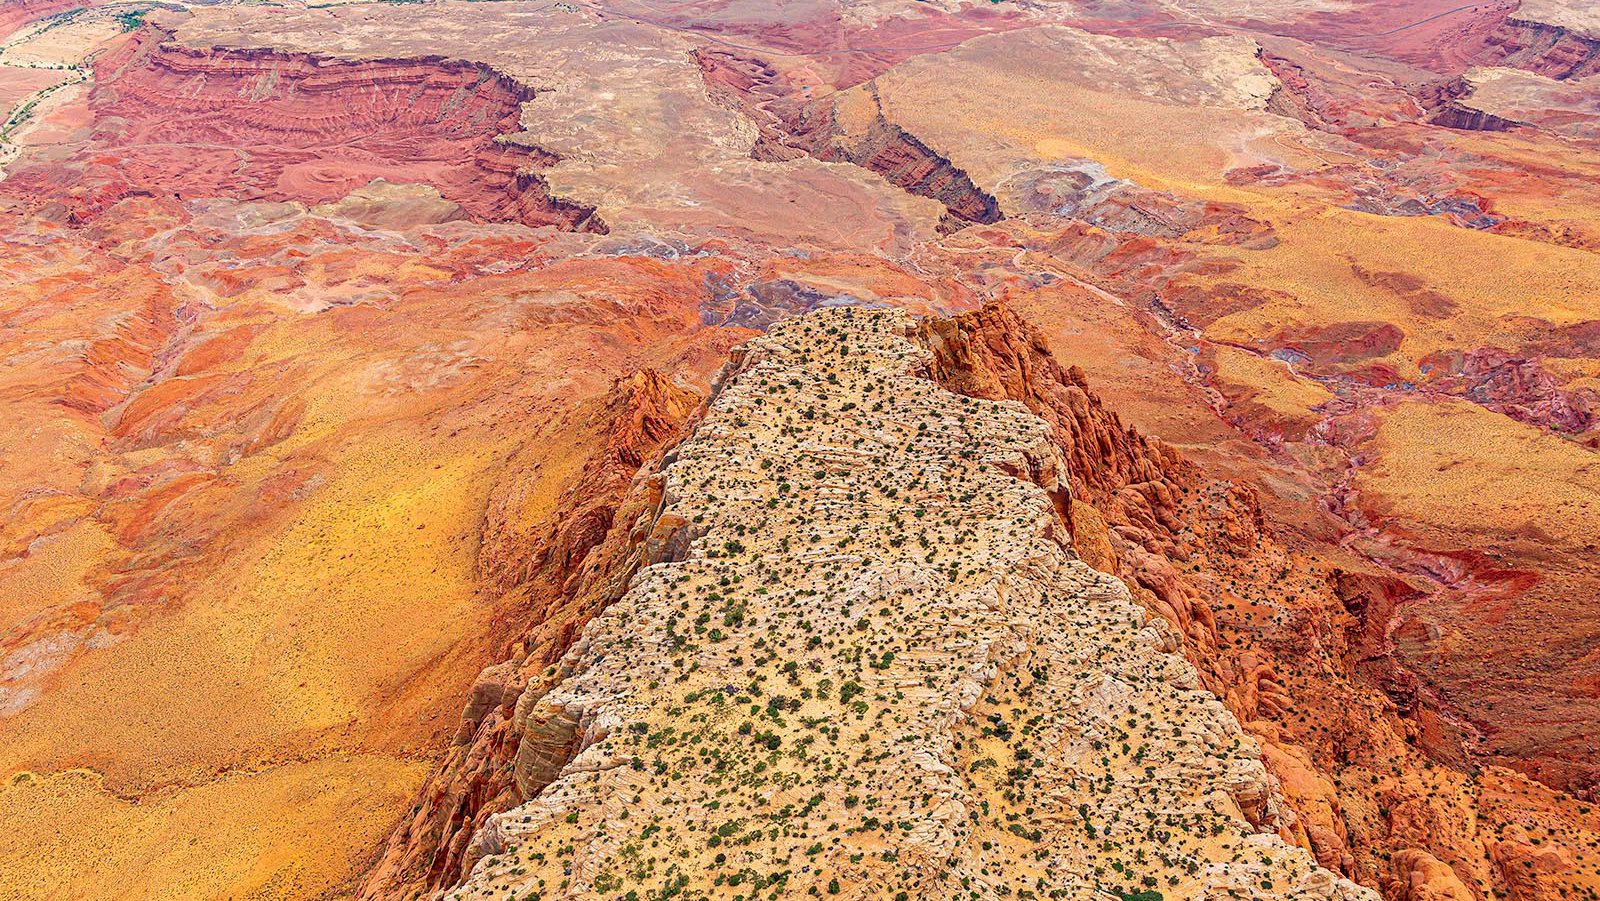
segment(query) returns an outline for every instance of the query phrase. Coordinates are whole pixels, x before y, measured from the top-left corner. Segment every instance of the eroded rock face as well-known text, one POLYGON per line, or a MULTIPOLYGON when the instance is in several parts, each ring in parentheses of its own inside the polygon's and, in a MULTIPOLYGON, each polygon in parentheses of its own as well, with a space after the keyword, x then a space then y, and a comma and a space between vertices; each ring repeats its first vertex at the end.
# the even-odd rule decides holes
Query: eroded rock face
POLYGON ((555 669, 555 682, 518 702, 540 749, 561 723, 575 723, 575 754, 534 799, 492 818, 473 844, 484 855, 454 898, 568 897, 665 889, 688 898, 750 888, 858 896, 1095 898, 1109 891, 1200 897, 1367 899, 1373 897, 1260 828, 1269 818, 1273 792, 1254 745, 1167 638, 1165 620, 1149 618, 1121 583, 1076 559, 1053 496, 1070 478, 1047 425, 1018 404, 956 396, 918 375, 931 363, 904 313, 826 310, 778 326, 738 351, 699 424, 666 468, 662 515, 692 524, 697 534, 684 555, 642 569, 622 598, 597 615, 555 669))
POLYGON ((1449 867, 1425 851, 1410 849, 1396 854, 1392 861, 1393 880, 1388 886, 1389 896, 1397 901, 1470 901, 1474 897, 1449 867))
POLYGON ((509 659, 485 668, 474 685, 453 741, 409 814, 389 840, 382 857, 363 883, 362 898, 414 897, 456 884, 463 870, 485 852, 473 837, 489 818, 532 797, 557 776, 574 749, 576 721, 559 708, 539 707, 539 700, 552 681, 552 666, 567 652, 590 617, 620 595, 646 552, 653 528, 648 516, 659 503, 661 479, 653 470, 663 450, 673 444, 700 400, 652 370, 645 370, 617 383, 601 409, 603 442, 584 464, 583 474, 563 496, 555 517, 528 530, 518 519, 528 479, 512 479, 492 502, 478 563, 485 579, 498 593, 524 596, 528 619, 514 639, 509 659))
POLYGON ((929 373, 958 394, 1019 401, 1047 423, 1068 475, 1039 456, 1007 464, 1006 475, 1039 484, 1082 561, 1123 581, 1260 747, 1277 793, 1244 792, 1242 807, 1331 869, 1385 892, 1439 890, 1442 863, 1476 899, 1582 899, 1596 889, 1596 667, 1593 534, 1599 352, 1594 77, 1475 66, 1594 62, 1577 42, 1529 35, 1502 61, 1486 41, 1509 18, 1582 34, 1588 0, 1261 2, 1034 4, 891 0, 638 4, 169 2, 127 5, 0 2, 0 27, 35 20, 0 56, 0 167, 0 308, 6 412, 0 424, 0 770, 0 894, 324 895, 355 884, 403 819, 372 893, 429 893, 504 843, 480 825, 557 777, 582 728, 545 700, 559 659, 640 564, 685 560, 704 525, 661 505, 656 426, 687 414, 638 417, 641 466, 608 452, 615 419, 602 399, 614 377, 651 366, 665 384, 703 385, 734 340, 817 307, 860 302, 944 315, 1003 297, 1020 321, 989 311, 939 335, 929 373), (585 224, 549 220, 551 197, 600 211, 585 224), (604 218, 614 237, 572 234, 604 218))
POLYGON ((1515 67, 1556 79, 1574 79, 1600 74, 1600 35, 1564 25, 1519 15, 1507 18, 1487 39, 1485 61, 1490 64, 1515 67))
POLYGON ((924 321, 921 338, 932 350, 931 375, 947 389, 979 398, 1018 400, 1052 426, 1052 437, 1066 459, 1074 497, 1085 502, 1061 511, 1079 551, 1104 541, 1112 553, 1103 570, 1122 577, 1144 605, 1173 623, 1187 640, 1191 659, 1210 675, 1210 684, 1220 692, 1225 681, 1215 673, 1217 639, 1211 609, 1192 585, 1178 574, 1171 563, 1193 554, 1180 535, 1200 527, 1243 549, 1253 545, 1262 526, 1261 513, 1252 495, 1229 486, 1217 486, 1219 503, 1202 523, 1182 515, 1182 494, 1198 490, 1207 480, 1177 450, 1130 427, 1092 393, 1081 369, 1063 367, 1050 352, 1041 333, 1002 304, 950 319, 924 321))
MULTIPOLYGON (((1421 596, 1416 586, 1372 571, 1340 569, 1290 553, 1263 517, 1255 491, 1214 478, 1165 443, 1129 427, 1091 391, 1082 373, 1055 360, 1043 332, 1001 304, 945 320, 926 320, 921 337, 933 352, 929 372, 941 385, 967 395, 1021 401, 1052 426, 1052 439, 1070 465, 1073 496, 1068 513, 1075 548, 1101 571, 1119 575, 1144 608, 1173 624, 1174 644, 1262 746, 1262 759, 1276 787, 1265 812, 1280 836, 1311 852, 1323 867, 1382 889, 1391 897, 1485 897, 1491 885, 1519 897, 1548 897, 1556 880, 1575 868, 1559 855, 1543 858, 1544 881, 1530 878, 1532 863, 1491 867, 1479 850, 1507 829, 1506 807, 1473 799, 1484 787, 1464 785, 1462 739, 1425 684, 1394 655, 1391 628, 1398 609, 1421 596)), ((1518 784, 1501 772, 1489 784, 1518 784)), ((1566 824, 1546 833, 1565 835, 1566 824)))
POLYGON ((522 104, 534 98, 534 89, 485 65, 437 57, 350 61, 261 49, 197 49, 178 45, 167 32, 150 27, 96 61, 92 143, 99 152, 69 163, 47 161, 19 167, 5 183, 5 193, 43 204, 71 193, 68 215, 74 223, 92 220, 117 201, 129 196, 234 197, 321 203, 335 201, 377 179, 430 184, 472 218, 602 232, 606 229, 590 208, 551 197, 539 170, 557 161, 548 151, 508 138, 519 130, 522 104))
POLYGON ((997 199, 976 186, 967 174, 912 134, 886 118, 875 92, 865 91, 842 95, 841 100, 810 102, 790 80, 766 62, 718 47, 695 53, 710 92, 725 103, 750 115, 761 133, 751 152, 757 160, 787 160, 807 155, 826 162, 850 163, 875 173, 906 192, 938 201, 947 209, 942 228, 952 230, 968 223, 992 224, 1003 216, 997 199))

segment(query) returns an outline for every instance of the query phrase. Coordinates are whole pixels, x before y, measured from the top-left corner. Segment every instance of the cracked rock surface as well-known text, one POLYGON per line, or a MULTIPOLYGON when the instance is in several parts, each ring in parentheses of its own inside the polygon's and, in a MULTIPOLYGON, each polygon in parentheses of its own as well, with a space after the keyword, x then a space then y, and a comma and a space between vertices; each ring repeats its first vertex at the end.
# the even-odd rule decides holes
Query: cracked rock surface
POLYGON ((1019 404, 959 397, 921 376, 929 360, 904 312, 828 309, 780 325, 736 350, 697 429, 668 462, 655 539, 677 551, 641 570, 623 598, 592 620, 548 681, 519 700, 517 716, 545 750, 568 749, 557 775, 529 802, 492 818, 476 838, 477 865, 452 898, 778 898, 810 894, 858 898, 1375 898, 1269 833, 1272 796, 1257 748, 1179 654, 1177 635, 1134 603, 1123 584, 1077 560, 1050 496, 1069 480, 1045 424, 1019 404))

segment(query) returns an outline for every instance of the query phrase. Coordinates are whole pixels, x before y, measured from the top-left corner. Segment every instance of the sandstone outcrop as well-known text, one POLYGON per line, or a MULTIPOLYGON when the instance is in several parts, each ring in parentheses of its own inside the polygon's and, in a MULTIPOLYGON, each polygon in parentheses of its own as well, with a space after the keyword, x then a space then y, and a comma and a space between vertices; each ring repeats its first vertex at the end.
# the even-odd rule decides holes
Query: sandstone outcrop
POLYGON ((1473 895, 1449 867, 1424 850, 1408 849, 1395 855, 1391 861, 1394 878, 1387 886, 1389 896, 1396 901, 1472 901, 1473 895))
POLYGON ((847 162, 871 171, 905 191, 941 202, 947 210, 944 228, 953 229, 967 223, 992 223, 1003 217, 997 199, 975 186, 967 174, 906 130, 886 119, 874 94, 845 95, 842 101, 807 101, 783 75, 767 63, 719 48, 696 52, 709 89, 725 103, 750 115, 761 132, 752 152, 757 159, 784 160, 807 154, 825 162, 847 162))
POLYGON ((548 520, 530 525, 516 521, 527 481, 513 476, 491 503, 478 565, 486 582, 498 595, 514 594, 525 625, 506 639, 512 651, 507 659, 484 669, 474 684, 451 744, 403 823, 390 838, 381 859, 363 882, 362 898, 417 897, 455 884, 476 855, 470 841, 490 817, 520 804, 552 780, 570 750, 570 724, 527 729, 518 699, 550 681, 548 669, 567 652, 586 623, 620 595, 641 560, 648 538, 646 515, 660 502, 660 480, 652 471, 664 449, 674 444, 700 399, 647 369, 618 382, 598 412, 601 441, 548 520))
POLYGON ((1269 819, 1273 793, 1254 746, 1180 655, 1163 619, 1148 617, 1119 582, 1077 560, 1059 512, 1070 474, 1047 425, 1020 405, 956 396, 919 375, 933 360, 905 315, 843 308, 783 323, 738 350, 692 435, 667 458, 656 529, 690 537, 636 574, 626 594, 591 620, 567 654, 516 703, 531 775, 556 775, 523 805, 491 817, 472 844, 482 856, 453 898, 665 892, 687 898, 770 890, 860 897, 1215 897, 1362 899, 1373 897, 1260 828, 1269 819))
MULTIPOLYGON (((1060 508, 1078 547, 1108 541, 1115 558, 1107 572, 1121 577, 1148 608, 1174 624, 1185 638, 1192 660, 1205 671, 1214 664, 1217 638, 1210 607, 1172 565, 1191 556, 1194 530, 1203 529, 1242 549, 1252 546, 1263 523, 1253 495, 1229 486, 1216 485, 1220 502, 1203 520, 1183 516, 1184 497, 1200 491, 1205 481, 1197 468, 1173 448, 1126 425, 1091 392, 1081 369, 1064 367, 1054 358, 1040 333, 1003 304, 994 304, 949 320, 927 320, 922 324, 924 342, 932 349, 931 376, 949 390, 978 398, 1018 400, 1052 426, 1052 436, 1067 462, 1073 498, 1093 507, 1094 515, 1082 516, 1082 505, 1060 508)), ((1213 673, 1208 684, 1220 692, 1223 682, 1213 673)))
MULTIPOLYGON (((1489 883, 1536 897, 1552 889, 1529 881, 1521 890, 1474 855, 1490 829, 1454 828, 1466 809, 1457 787, 1410 780, 1364 785, 1397 754, 1426 769, 1425 758, 1467 767, 1459 737, 1422 681, 1395 659, 1389 630, 1401 607, 1421 597, 1415 585, 1368 570, 1318 569, 1319 564, 1287 552, 1269 527, 1255 492, 1211 477, 1168 445, 1128 427, 1091 392, 1081 372, 1056 362, 1041 331, 1000 303, 972 313, 921 323, 922 339, 932 351, 930 373, 942 386, 970 396, 1021 401, 1052 426, 1052 439, 1070 465, 1074 500, 1066 513, 1076 548, 1105 572, 1120 575, 1144 607, 1168 620, 1183 637, 1182 653, 1262 745, 1262 757, 1281 797, 1272 807, 1279 835, 1314 853, 1321 866, 1380 887, 1393 897, 1414 883, 1415 891, 1483 897, 1489 883), (1381 834, 1364 823, 1373 811, 1388 808, 1381 834), (1274 609, 1271 627, 1253 609, 1274 609)), ((1358 357, 1365 353, 1359 341, 1340 352, 1358 357)), ((1551 872, 1572 873, 1572 866, 1553 866, 1551 872)))
POLYGON ((1600 36, 1563 25, 1516 15, 1505 20, 1487 39, 1488 47, 1482 59, 1485 64, 1515 67, 1556 79, 1575 79, 1600 74, 1600 36))

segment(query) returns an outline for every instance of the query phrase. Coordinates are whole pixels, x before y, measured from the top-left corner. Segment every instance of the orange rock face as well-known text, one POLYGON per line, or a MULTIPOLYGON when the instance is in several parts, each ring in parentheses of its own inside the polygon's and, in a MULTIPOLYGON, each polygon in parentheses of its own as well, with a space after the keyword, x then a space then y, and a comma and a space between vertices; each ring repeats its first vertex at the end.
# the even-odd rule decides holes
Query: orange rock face
MULTIPOLYGON (((348 808, 399 812, 427 771, 414 757, 445 746, 477 670, 519 631, 510 626, 536 599, 509 589, 528 578, 526 555, 547 547, 557 570, 605 530, 605 490, 582 483, 591 443, 611 434, 610 466, 625 470, 684 413, 684 389, 633 373, 655 364, 691 381, 716 365, 730 341, 702 328, 699 308, 712 267, 610 257, 513 272, 486 271, 487 260, 538 258, 544 239, 447 230, 415 246, 386 237, 352 247, 329 239, 328 222, 289 210, 270 237, 203 223, 177 206, 138 198, 121 202, 96 221, 119 223, 115 234, 11 220, 5 320, 53 348, 7 367, 6 460, 3 691, 8 772, 38 774, 8 785, 6 817, 44 816, 123 847, 119 872, 133 866, 162 882, 176 877, 157 853, 175 834, 237 810, 251 811, 217 839, 244 851, 213 872, 218 884, 251 884, 260 865, 303 894, 346 881, 394 825, 391 814, 349 821, 348 808), (589 423, 614 378, 636 379, 639 414, 599 433, 589 423), (318 785, 334 786, 325 807, 295 812, 294 798, 318 785), (568 491, 600 497, 589 513, 557 507, 568 491), (15 240, 35 227, 59 238, 36 246, 15 240), (548 518, 558 535, 529 530, 522 516, 548 518), (174 264, 184 274, 177 289, 157 273, 174 264), (69 726, 85 715, 105 724, 92 731, 69 726), (92 783, 64 774, 86 766, 98 773, 92 783), (503 531, 484 528, 499 509, 503 531)), ((54 872, 22 875, 94 894, 110 872, 59 847, 54 872)))
MULTIPOLYGON (((1582 866, 1569 856, 1594 827, 1585 804, 1536 802, 1517 811, 1483 797, 1484 784, 1449 773, 1430 774, 1434 761, 1465 766, 1455 728, 1419 702, 1416 679, 1387 656, 1383 636, 1369 637, 1373 624, 1390 622, 1396 606, 1414 598, 1414 589, 1379 574, 1341 569, 1332 548, 1290 550, 1272 533, 1253 491, 1210 479, 1175 450, 1128 427, 1090 392, 1081 371, 1064 369, 1052 356, 1047 336, 1002 305, 925 327, 937 380, 951 389, 981 397, 1018 399, 1051 424, 1074 475, 1074 504, 1063 510, 1082 555, 1122 577, 1148 607, 1182 629, 1185 653, 1244 723, 1263 740, 1263 758, 1278 784, 1282 806, 1271 812, 1280 834, 1313 852, 1323 866, 1381 886, 1394 898, 1473 898, 1489 890, 1517 897, 1547 897, 1560 892, 1536 874, 1581 881, 1582 866), (1549 833, 1567 836, 1535 861, 1529 856, 1537 844, 1500 838, 1520 834, 1525 815, 1536 808, 1549 833)), ((1481 782, 1543 794, 1543 786, 1503 769, 1481 782)))
POLYGON ((589 440, 595 448, 546 520, 528 526, 526 490, 533 479, 512 480, 491 502, 479 567, 495 592, 514 596, 521 630, 501 638, 512 650, 509 659, 485 668, 474 683, 449 750, 419 796, 418 806, 390 839, 383 856, 362 887, 362 896, 382 899, 454 885, 480 856, 471 843, 489 816, 510 809, 533 795, 549 777, 527 776, 528 739, 515 725, 518 698, 567 652, 585 622, 621 594, 641 558, 644 540, 637 523, 659 500, 659 488, 648 480, 663 451, 675 442, 700 400, 651 369, 619 381, 593 415, 589 440))
POLYGON ((973 397, 1019 400, 1051 424, 1070 467, 1074 499, 1087 503, 1093 512, 1066 503, 1060 507, 1076 542, 1087 548, 1105 542, 1113 551, 1108 572, 1122 576, 1141 601, 1176 625, 1188 641, 1198 665, 1213 661, 1217 640, 1211 607, 1171 565, 1193 553, 1188 546, 1197 528, 1221 543, 1244 548, 1254 544, 1263 523, 1253 495, 1216 483, 1209 493, 1222 504, 1187 523, 1181 519, 1183 496, 1202 490, 1205 479, 1177 450, 1126 425, 1092 393, 1081 368, 1064 369, 1053 356, 1044 335, 1003 305, 991 305, 971 315, 928 323, 929 343, 934 349, 934 377, 948 389, 973 397))

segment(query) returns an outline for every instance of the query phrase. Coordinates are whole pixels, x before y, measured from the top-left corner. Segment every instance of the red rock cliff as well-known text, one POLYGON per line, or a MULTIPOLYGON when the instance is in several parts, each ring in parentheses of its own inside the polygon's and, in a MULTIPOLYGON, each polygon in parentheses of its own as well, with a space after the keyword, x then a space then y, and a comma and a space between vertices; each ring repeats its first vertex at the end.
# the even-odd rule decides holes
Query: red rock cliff
POLYGON ((973 396, 1020 401, 1049 423, 1070 467, 1071 499, 1059 505, 1080 555, 1098 568, 1121 575, 1141 601, 1180 628, 1185 654, 1263 747, 1263 757, 1278 789, 1258 813, 1285 837, 1312 851, 1323 865, 1379 889, 1396 901, 1561 898, 1575 871, 1559 849, 1564 841, 1581 840, 1592 812, 1507 769, 1481 769, 1465 759, 1447 724, 1390 659, 1385 626, 1398 599, 1415 590, 1392 577, 1279 544, 1252 491, 1212 478, 1169 446, 1126 425, 1092 393, 1082 372, 1054 359, 1042 334, 1001 304, 978 311, 922 324, 922 340, 933 352, 930 375, 947 388, 973 396), (1545 837, 1562 836, 1544 852, 1519 824, 1537 820, 1545 837))
POLYGON ((488 509, 479 565, 490 593, 519 596, 522 621, 505 660, 484 669, 472 689, 452 743, 360 889, 360 898, 413 899, 456 884, 477 857, 471 839, 488 816, 522 803, 552 777, 564 759, 560 731, 531 728, 519 717, 518 700, 530 686, 552 677, 551 666, 562 657, 585 623, 624 591, 644 552, 651 515, 660 502, 660 480, 651 478, 664 450, 676 443, 700 399, 649 369, 617 382, 596 418, 595 448, 549 518, 530 528, 516 521, 527 474, 513 470, 488 509))
POLYGON ((354 61, 267 50, 192 49, 173 42, 168 34, 147 25, 96 62, 89 151, 72 162, 22 160, 5 184, 4 193, 42 202, 61 199, 71 187, 73 221, 88 221, 125 196, 240 197, 315 203, 335 200, 375 179, 431 185, 473 218, 592 232, 606 231, 592 209, 552 197, 538 171, 556 161, 548 151, 516 142, 522 103, 534 97, 533 89, 482 64, 436 57, 354 61))

